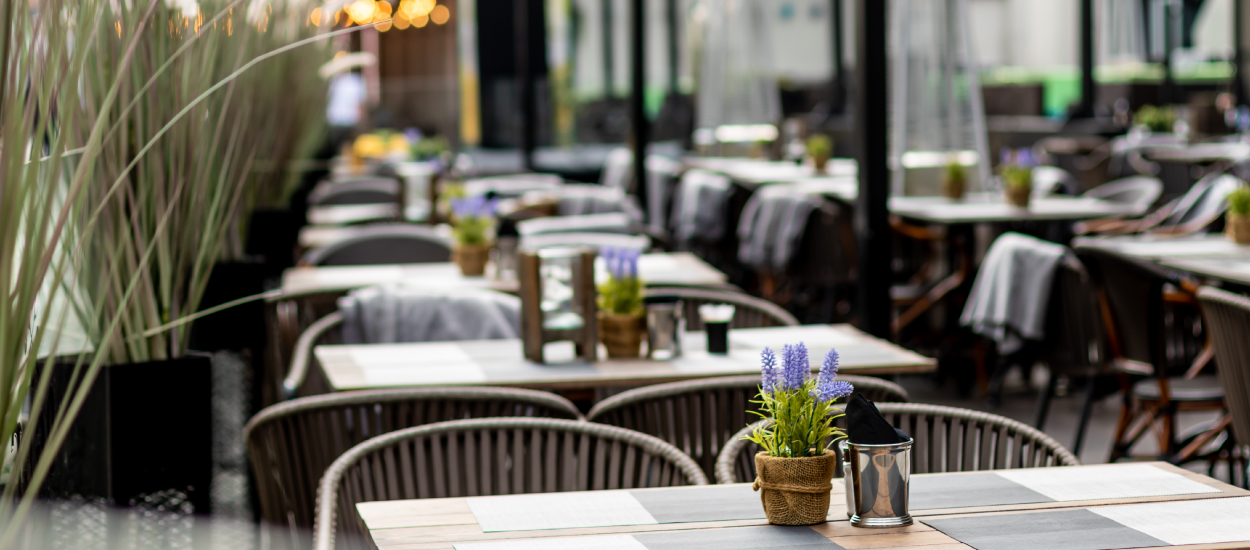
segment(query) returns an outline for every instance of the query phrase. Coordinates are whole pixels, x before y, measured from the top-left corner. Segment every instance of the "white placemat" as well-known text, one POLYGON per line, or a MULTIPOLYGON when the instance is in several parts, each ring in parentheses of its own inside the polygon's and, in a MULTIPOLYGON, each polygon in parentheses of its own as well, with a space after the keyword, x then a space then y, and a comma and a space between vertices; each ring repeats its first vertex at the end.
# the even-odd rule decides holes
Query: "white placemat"
POLYGON ((400 366, 440 366, 470 364, 475 363, 459 343, 423 343, 417 347, 411 344, 373 344, 353 346, 348 350, 348 354, 356 365, 362 368, 400 366))
POLYGON ((1250 497, 1237 497, 1110 506, 1089 508, 1092 512, 1173 545, 1207 544, 1250 541, 1250 497))
POLYGON ((1091 500, 1210 493, 1220 493, 1219 489, 1192 480, 1181 475, 1143 464, 1106 465, 1093 468, 1046 468, 1011 470, 996 472, 1000 476, 1057 501, 1091 500))
MULTIPOLYGON (((739 349, 751 349, 758 352, 767 346, 780 354, 783 344, 804 343, 809 349, 822 348, 826 350, 830 347, 853 343, 862 340, 854 335, 823 325, 804 325, 806 326, 729 330, 729 338, 731 347, 739 349)), ((819 364, 824 356, 808 355, 814 364, 819 364)))
POLYGON ((483 532, 519 531, 658 524, 657 520, 646 510, 640 502, 627 492, 588 492, 484 497, 473 497, 466 500, 483 532))
POLYGON ((434 366, 418 365, 361 368, 366 385, 372 387, 395 386, 416 386, 473 384, 487 382, 487 377, 481 366, 473 363, 455 365, 438 365, 434 366))
POLYGON ((647 547, 630 535, 605 535, 599 536, 556 538, 549 538, 509 541, 462 543, 457 543, 452 547, 458 550, 647 550, 647 547))

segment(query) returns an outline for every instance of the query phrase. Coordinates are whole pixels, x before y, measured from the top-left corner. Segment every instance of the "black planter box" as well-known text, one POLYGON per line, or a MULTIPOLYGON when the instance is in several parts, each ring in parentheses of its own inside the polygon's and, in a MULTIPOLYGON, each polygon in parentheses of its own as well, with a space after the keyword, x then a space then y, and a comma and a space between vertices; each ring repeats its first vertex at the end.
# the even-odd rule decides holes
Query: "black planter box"
MULTIPOLYGON (((168 494, 170 490, 185 494, 195 514, 211 513, 210 487, 212 479, 212 393, 211 358, 204 356, 192 356, 173 360, 106 366, 102 368, 45 481, 40 494, 52 498, 76 496, 102 498, 112 506, 129 506, 149 495, 168 494)), ((69 383, 74 365, 56 364, 47 402, 35 432, 33 452, 43 448, 52 417, 62 401, 70 392, 69 383)))

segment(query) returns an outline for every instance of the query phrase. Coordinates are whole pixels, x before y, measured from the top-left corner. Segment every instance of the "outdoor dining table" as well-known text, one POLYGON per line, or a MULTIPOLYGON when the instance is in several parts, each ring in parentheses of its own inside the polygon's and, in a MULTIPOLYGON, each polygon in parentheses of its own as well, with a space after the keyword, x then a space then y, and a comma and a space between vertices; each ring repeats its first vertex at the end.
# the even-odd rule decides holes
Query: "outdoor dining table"
POLYGON ((400 206, 395 203, 378 203, 374 204, 354 204, 314 206, 307 210, 307 224, 324 226, 345 225, 381 220, 400 219, 400 206))
POLYGON ((1242 286, 1250 286, 1250 245, 1235 244, 1223 233, 1211 233, 1176 237, 1152 235, 1093 237, 1080 238, 1073 242, 1074 246, 1094 247, 1138 259, 1156 262, 1165 267, 1190 273, 1206 278, 1220 280, 1242 286))
POLYGON ((594 362, 576 361, 571 342, 548 344, 548 365, 525 360, 520 339, 390 344, 324 345, 314 347, 314 354, 334 391, 376 388, 445 385, 484 385, 555 389, 586 389, 616 386, 631 386, 718 376, 760 373, 760 353, 765 346, 780 350, 783 344, 805 343, 811 351, 815 369, 831 347, 840 353, 840 373, 876 375, 929 372, 935 368, 935 361, 845 325, 812 325, 808 326, 734 329, 729 334, 729 353, 721 356, 706 352, 706 335, 701 332, 686 332, 682 339, 682 356, 668 360, 632 359, 601 359, 594 362))
POLYGON ((723 157, 686 157, 681 160, 686 167, 707 170, 724 174, 738 183, 752 186, 767 183, 786 182, 815 177, 844 177, 855 178, 857 173, 857 162, 853 159, 829 159, 824 174, 818 174, 813 165, 782 161, 773 161, 758 159, 723 157))
POLYGON ((725 550, 755 548, 845 549, 912 548, 927 550, 1087 550, 1156 547, 1175 547, 1195 549, 1250 548, 1250 492, 1164 462, 912 475, 909 496, 912 526, 885 528, 856 528, 848 520, 843 479, 833 479, 828 522, 810 526, 781 527, 767 524, 759 498, 748 483, 725 485, 364 502, 357 505, 357 511, 378 550, 425 549, 488 550, 574 549, 591 550, 725 550))
MULTIPOLYGON (((515 279, 502 280, 489 277, 464 276, 455 264, 448 262, 351 266, 297 267, 284 271, 281 287, 284 295, 288 296, 328 292, 339 292, 379 284, 396 283, 415 284, 437 288, 484 288, 515 293, 520 286, 515 279)), ((684 252, 643 254, 639 260, 639 275, 650 286, 689 286, 730 288, 726 275, 692 254, 684 252)), ((607 277, 600 259, 597 263, 597 278, 607 277)))

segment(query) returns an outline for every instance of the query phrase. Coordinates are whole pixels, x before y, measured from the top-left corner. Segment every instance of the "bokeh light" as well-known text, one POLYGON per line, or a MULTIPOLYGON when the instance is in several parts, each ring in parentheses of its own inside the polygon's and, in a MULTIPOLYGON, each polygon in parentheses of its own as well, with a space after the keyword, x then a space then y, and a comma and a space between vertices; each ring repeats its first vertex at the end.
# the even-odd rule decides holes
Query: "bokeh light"
POLYGON ((450 17, 450 11, 445 5, 437 5, 432 10, 429 15, 431 21, 432 21, 436 24, 441 25, 447 22, 450 17))
POLYGON ((427 25, 429 21, 429 17, 425 15, 412 17, 411 22, 414 27, 421 28, 427 25))
POLYGON ((372 0, 357 0, 347 7, 348 14, 355 23, 364 25, 372 22, 374 14, 377 10, 377 4, 372 0))
POLYGON ((411 25, 411 21, 401 10, 395 14, 395 16, 393 21, 394 27, 400 30, 406 29, 411 25))
MULTIPOLYGON (((393 9, 390 3, 384 0, 376 2, 376 4, 378 13, 381 13, 389 16, 393 13, 393 9)), ((375 19, 376 21, 376 14, 375 19)))
POLYGON ((322 17, 322 7, 314 7, 310 15, 309 21, 311 25, 320 26, 322 17))

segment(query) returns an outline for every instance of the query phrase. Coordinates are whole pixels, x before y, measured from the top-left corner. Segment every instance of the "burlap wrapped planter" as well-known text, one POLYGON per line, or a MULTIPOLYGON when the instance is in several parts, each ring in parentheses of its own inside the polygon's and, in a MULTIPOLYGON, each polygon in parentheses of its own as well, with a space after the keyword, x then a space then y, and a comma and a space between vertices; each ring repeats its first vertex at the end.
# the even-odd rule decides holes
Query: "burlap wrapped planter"
POLYGON ((1017 186, 1007 185, 1004 191, 1005 199, 1007 203, 1019 208, 1028 208, 1031 197, 1031 187, 1027 186, 1017 186))
POLYGON ((639 358, 641 345, 646 335, 646 319, 644 315, 638 314, 617 314, 600 311, 598 319, 599 325, 599 336, 607 351, 609 358, 639 358))
POLYGON ((458 243, 453 245, 452 252, 452 259, 454 263, 458 265, 463 275, 468 276, 480 276, 484 274, 491 246, 487 244, 460 244, 458 243))
POLYGON ((752 488, 761 492, 761 501, 769 523, 781 525, 809 525, 826 522, 830 503, 831 481, 838 465, 837 456, 833 450, 826 450, 822 456, 798 458, 777 458, 762 452, 756 454, 755 461, 758 474, 752 488))
POLYGON ((1235 244, 1250 244, 1250 216, 1239 216, 1231 213, 1226 214, 1226 234, 1235 244))

